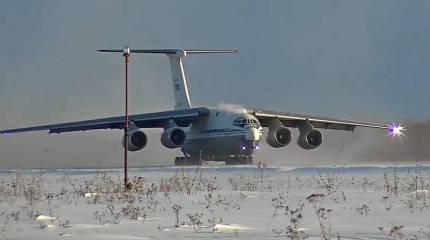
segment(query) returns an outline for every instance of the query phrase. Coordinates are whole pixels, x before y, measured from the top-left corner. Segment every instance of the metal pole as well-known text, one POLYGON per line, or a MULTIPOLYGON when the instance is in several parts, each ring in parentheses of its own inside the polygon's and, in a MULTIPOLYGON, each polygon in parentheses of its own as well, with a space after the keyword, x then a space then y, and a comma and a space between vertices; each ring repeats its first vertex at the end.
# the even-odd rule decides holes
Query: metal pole
POLYGON ((128 154, 128 132, 129 126, 128 105, 128 66, 130 53, 130 49, 126 48, 123 53, 125 64, 125 113, 124 134, 125 139, 124 144, 124 186, 126 191, 128 188, 128 158, 127 160, 128 154))

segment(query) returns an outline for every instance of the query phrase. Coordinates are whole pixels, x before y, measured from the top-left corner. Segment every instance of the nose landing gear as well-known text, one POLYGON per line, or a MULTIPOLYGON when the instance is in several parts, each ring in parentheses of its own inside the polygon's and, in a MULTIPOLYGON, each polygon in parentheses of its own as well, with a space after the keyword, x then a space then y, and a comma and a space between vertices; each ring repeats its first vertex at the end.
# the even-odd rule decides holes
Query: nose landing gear
POLYGON ((228 165, 252 165, 253 163, 253 157, 251 156, 243 155, 239 155, 237 156, 229 157, 225 160, 225 164, 228 165))

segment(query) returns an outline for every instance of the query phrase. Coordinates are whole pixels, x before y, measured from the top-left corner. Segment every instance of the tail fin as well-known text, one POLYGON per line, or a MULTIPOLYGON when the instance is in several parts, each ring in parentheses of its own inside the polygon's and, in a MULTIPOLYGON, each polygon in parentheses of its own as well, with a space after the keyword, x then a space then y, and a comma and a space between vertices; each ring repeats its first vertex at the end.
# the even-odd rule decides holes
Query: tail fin
MULTIPOLYGON (((189 54, 199 54, 222 53, 237 53, 239 50, 226 50, 222 49, 218 50, 199 50, 167 49, 128 49, 132 53, 146 53, 161 54, 165 54, 169 57, 171 69, 172 83, 174 93, 175 103, 175 109, 184 109, 191 108, 191 102, 189 94, 187 85, 187 81, 183 64, 183 59, 189 54)), ((98 50, 104 52, 122 52, 125 50, 115 49, 108 50, 98 50)))

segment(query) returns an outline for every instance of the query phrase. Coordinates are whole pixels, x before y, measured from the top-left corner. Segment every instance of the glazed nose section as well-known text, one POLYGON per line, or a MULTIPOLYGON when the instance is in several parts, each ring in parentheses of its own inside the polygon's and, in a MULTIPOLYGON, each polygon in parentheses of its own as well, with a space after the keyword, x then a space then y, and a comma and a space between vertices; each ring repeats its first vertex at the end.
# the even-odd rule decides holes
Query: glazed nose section
POLYGON ((259 131, 255 127, 251 127, 246 130, 246 134, 245 136, 246 140, 253 141, 259 141, 261 137, 261 135, 259 131))

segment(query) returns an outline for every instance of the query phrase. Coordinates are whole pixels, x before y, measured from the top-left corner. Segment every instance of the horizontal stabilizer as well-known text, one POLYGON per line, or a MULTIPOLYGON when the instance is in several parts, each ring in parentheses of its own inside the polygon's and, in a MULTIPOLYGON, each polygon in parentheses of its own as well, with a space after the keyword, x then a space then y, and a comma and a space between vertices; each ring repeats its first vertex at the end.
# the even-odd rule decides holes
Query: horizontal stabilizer
POLYGON ((127 51, 131 53, 142 53, 163 54, 174 55, 178 54, 179 55, 184 53, 187 54, 201 54, 222 53, 236 53, 239 51, 236 49, 130 49, 126 48, 124 49, 101 49, 97 51, 102 52, 114 52, 123 53, 127 51))

